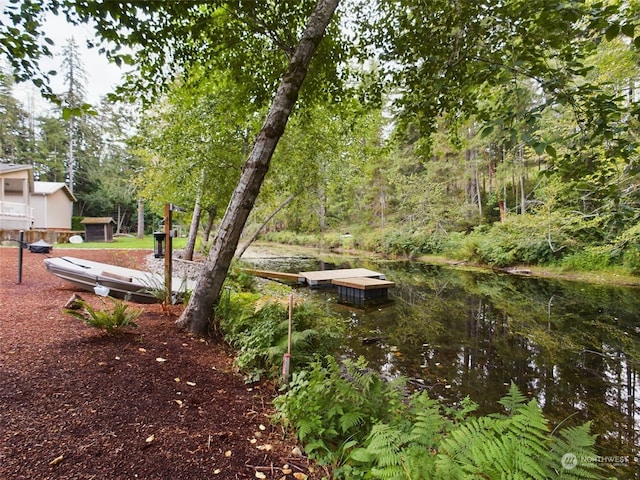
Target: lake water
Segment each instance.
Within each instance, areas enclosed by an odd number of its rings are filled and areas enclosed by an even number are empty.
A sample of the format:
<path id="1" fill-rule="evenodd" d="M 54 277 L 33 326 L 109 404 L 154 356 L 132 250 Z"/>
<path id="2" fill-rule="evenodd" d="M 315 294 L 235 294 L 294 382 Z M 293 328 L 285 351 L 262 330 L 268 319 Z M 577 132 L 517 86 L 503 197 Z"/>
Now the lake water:
<path id="1" fill-rule="evenodd" d="M 594 285 L 483 272 L 474 272 L 418 263 L 363 260 L 331 256 L 320 259 L 312 258 L 271 261 L 267 267 L 276 270 L 294 272 L 310 270 L 365 267 L 383 273 L 397 285 L 389 291 L 389 303 L 364 309 L 339 305 L 336 291 L 329 289 L 309 291 L 310 296 L 326 304 L 350 325 L 342 354 L 351 357 L 364 356 L 371 367 L 387 378 L 407 376 L 411 388 L 427 390 L 431 397 L 452 405 L 467 396 L 479 404 L 479 413 L 493 413 L 500 407 L 497 403 L 513 382 L 528 396 L 538 400 L 553 428 L 562 422 L 563 427 L 592 421 L 592 433 L 598 433 L 599 462 L 617 478 L 640 478 L 637 471 L 640 437 L 640 403 L 638 374 L 640 370 L 640 289 Z"/>

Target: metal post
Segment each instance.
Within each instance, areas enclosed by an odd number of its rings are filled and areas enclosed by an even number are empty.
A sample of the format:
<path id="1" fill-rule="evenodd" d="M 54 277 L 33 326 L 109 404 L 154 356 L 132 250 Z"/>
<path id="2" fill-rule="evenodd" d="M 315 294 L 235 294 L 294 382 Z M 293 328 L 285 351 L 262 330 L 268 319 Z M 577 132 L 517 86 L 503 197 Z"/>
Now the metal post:
<path id="1" fill-rule="evenodd" d="M 165 301 L 166 305 L 172 305 L 172 237 L 171 233 L 172 227 L 172 204 L 165 204 L 165 213 L 164 223 L 165 243 L 164 268 L 165 274 Z"/>
<path id="2" fill-rule="evenodd" d="M 18 283 L 20 284 L 22 281 L 23 254 L 24 236 L 24 230 L 20 230 L 19 232 L 18 245 L 19 249 L 18 258 Z"/>

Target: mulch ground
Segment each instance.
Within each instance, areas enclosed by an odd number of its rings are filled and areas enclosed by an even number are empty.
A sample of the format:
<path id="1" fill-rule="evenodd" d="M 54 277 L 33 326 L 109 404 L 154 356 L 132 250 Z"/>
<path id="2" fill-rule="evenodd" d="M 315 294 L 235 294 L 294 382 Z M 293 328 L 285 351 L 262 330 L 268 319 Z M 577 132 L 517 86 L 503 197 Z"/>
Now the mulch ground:
<path id="1" fill-rule="evenodd" d="M 136 321 L 137 327 L 109 336 L 64 313 L 63 306 L 76 291 L 96 308 L 110 308 L 112 303 L 89 292 L 80 292 L 74 286 L 45 271 L 44 255 L 24 251 L 22 282 L 18 283 L 18 249 L 0 246 L 0 479 L 233 479 L 256 478 L 280 479 L 321 478 L 322 472 L 312 467 L 303 456 L 295 454 L 295 442 L 269 421 L 274 390 L 268 385 L 247 385 L 233 367 L 232 353 L 226 347 L 177 330 L 174 323 L 181 307 L 176 307 L 173 317 L 164 316 L 160 305 L 131 304 L 129 308 L 141 308 L 144 312 Z M 50 256 L 68 255 L 142 270 L 149 251 L 80 250 L 54 249 Z"/>

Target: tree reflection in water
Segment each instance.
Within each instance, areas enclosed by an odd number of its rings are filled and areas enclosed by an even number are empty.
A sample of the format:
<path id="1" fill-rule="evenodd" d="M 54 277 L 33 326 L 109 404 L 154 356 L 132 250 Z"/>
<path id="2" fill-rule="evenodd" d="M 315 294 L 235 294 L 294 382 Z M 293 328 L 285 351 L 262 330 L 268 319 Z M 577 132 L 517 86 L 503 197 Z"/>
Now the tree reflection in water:
<path id="1" fill-rule="evenodd" d="M 640 439 L 640 399 L 637 394 L 640 363 L 640 292 L 636 289 L 465 271 L 409 262 L 366 263 L 337 259 L 334 268 L 364 267 L 383 272 L 397 285 L 390 292 L 391 304 L 366 310 L 335 308 L 350 325 L 350 336 L 345 341 L 343 354 L 354 357 L 363 355 L 372 367 L 386 377 L 406 376 L 412 388 L 426 389 L 432 397 L 453 405 L 468 396 L 480 405 L 479 413 L 494 413 L 499 407 L 497 401 L 505 395 L 511 380 L 526 394 L 537 399 L 551 423 L 549 429 L 592 421 L 592 432 L 598 434 L 599 454 L 604 457 L 628 457 L 636 464 Z M 616 476 L 634 478 L 633 466 L 614 469 Z M 327 290 L 315 293 L 324 302 L 336 302 L 335 293 Z M 324 263 L 323 268 L 332 268 L 331 263 Z M 297 271 L 294 263 L 288 271 Z M 306 262 L 305 269 L 315 269 Z"/>

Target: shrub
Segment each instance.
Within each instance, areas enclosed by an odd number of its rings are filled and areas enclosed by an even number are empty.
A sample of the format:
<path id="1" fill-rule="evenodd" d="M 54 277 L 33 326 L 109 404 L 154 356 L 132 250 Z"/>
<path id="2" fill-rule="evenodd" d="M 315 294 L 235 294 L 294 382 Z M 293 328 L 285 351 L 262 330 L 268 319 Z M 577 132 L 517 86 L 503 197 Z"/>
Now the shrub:
<path id="1" fill-rule="evenodd" d="M 490 228 L 480 227 L 475 230 L 460 244 L 456 257 L 491 265 L 502 267 L 520 263 L 531 264 L 540 264 L 549 263 L 560 257 L 562 253 L 575 246 L 577 242 L 571 237 L 575 222 L 573 218 L 567 219 L 558 215 L 545 216 L 541 215 L 511 216 L 506 222 L 494 224 Z"/>
<path id="2" fill-rule="evenodd" d="M 586 271 L 592 271 L 603 270 L 618 263 L 612 245 L 606 246 L 589 246 L 580 251 L 568 255 L 561 259 L 560 265 L 571 270 Z"/>
<path id="3" fill-rule="evenodd" d="M 239 351 L 235 364 L 246 373 L 246 381 L 258 381 L 263 377 L 276 378 L 280 372 L 282 359 L 288 348 L 288 296 L 263 296 L 247 293 L 234 293 L 227 289 L 216 309 L 216 315 L 220 320 L 220 324 L 226 341 Z M 341 337 L 343 329 L 334 318 L 329 318 L 318 309 L 305 302 L 298 302 L 293 310 L 291 348 L 291 369 L 302 369 L 311 362 L 316 354 L 327 354 L 335 349 Z"/>
<path id="4" fill-rule="evenodd" d="M 350 449 L 364 442 L 368 433 L 374 425 L 382 422 L 389 421 L 401 402 L 402 395 L 401 384 L 390 384 L 385 382 L 373 371 L 367 368 L 363 359 L 356 361 L 346 361 L 341 367 L 333 357 L 327 355 L 322 361 L 316 360 L 310 365 L 309 370 L 294 373 L 288 391 L 274 400 L 277 412 L 274 418 L 295 431 L 298 438 L 304 443 L 307 454 L 322 465 L 330 465 L 339 472 L 346 462 Z M 355 471 L 349 470 L 350 476 L 345 478 L 355 478 Z"/>
<path id="5" fill-rule="evenodd" d="M 625 251 L 623 257 L 623 263 L 624 267 L 628 270 L 630 274 L 635 275 L 640 275 L 640 247 L 636 247 L 634 248 L 630 248 Z"/>
<path id="6" fill-rule="evenodd" d="M 640 223 L 637 223 L 625 231 L 617 238 L 616 245 L 616 252 L 622 252 L 622 261 L 625 268 L 633 275 L 640 275 Z"/>
<path id="7" fill-rule="evenodd" d="M 111 334 L 126 326 L 137 327 L 135 320 L 142 314 L 142 310 L 138 309 L 129 309 L 126 303 L 109 297 L 113 305 L 112 311 L 95 309 L 84 300 L 79 298 L 74 301 L 73 309 L 69 308 L 64 310 L 65 313 L 86 323 L 86 324 Z"/>

